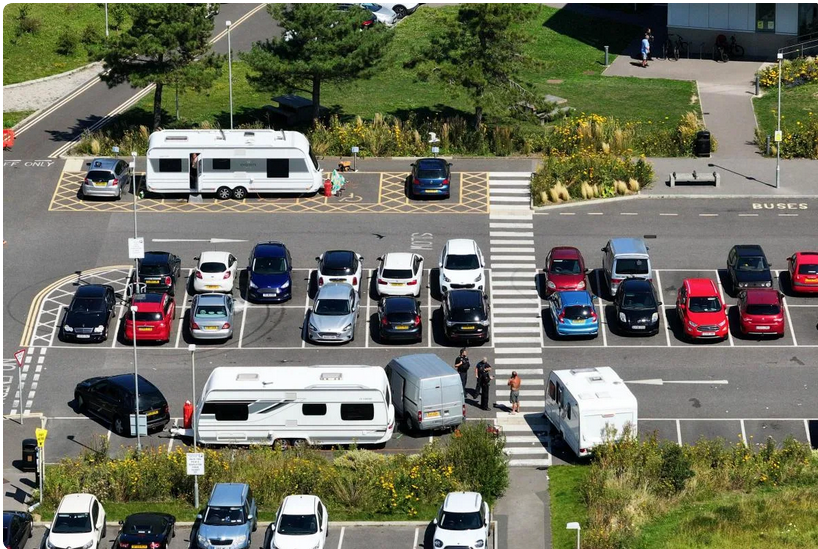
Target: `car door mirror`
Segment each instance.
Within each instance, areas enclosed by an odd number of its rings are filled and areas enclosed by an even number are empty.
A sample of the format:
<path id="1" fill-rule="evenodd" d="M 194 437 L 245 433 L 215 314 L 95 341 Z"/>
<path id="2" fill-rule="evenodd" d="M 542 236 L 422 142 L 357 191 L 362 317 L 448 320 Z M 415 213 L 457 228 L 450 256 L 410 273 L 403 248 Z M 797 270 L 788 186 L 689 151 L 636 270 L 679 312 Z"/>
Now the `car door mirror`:
<path id="1" fill-rule="evenodd" d="M 196 516 L 196 520 L 202 520 L 203 518 L 202 514 L 197 514 Z"/>
<path id="2" fill-rule="evenodd" d="M 315 256 L 315 261 L 320 261 L 320 257 L 318 255 L 316 258 Z"/>
<path id="3" fill-rule="evenodd" d="M 606 248 L 601 248 L 601 251 L 604 252 L 606 251 Z"/>
<path id="4" fill-rule="evenodd" d="M 254 515 L 250 514 L 247 516 L 247 520 L 250 521 L 254 520 Z"/>
<path id="5" fill-rule="evenodd" d="M 122 520 L 118 521 L 119 526 L 120 525 L 122 525 L 125 523 L 123 522 L 125 521 Z"/>
<path id="6" fill-rule="evenodd" d="M 723 310 L 726 311 L 728 310 L 729 306 L 730 305 L 726 304 L 723 306 Z"/>
<path id="7" fill-rule="evenodd" d="M 437 525 L 438 523 L 438 519 L 436 518 L 434 518 L 432 522 L 433 522 L 434 525 Z"/>
<path id="8" fill-rule="evenodd" d="M 383 256 L 381 256 L 376 259 L 379 261 L 383 261 Z"/>
<path id="9" fill-rule="evenodd" d="M 415 167 L 416 165 L 416 163 L 411 163 L 410 165 L 411 167 Z"/>
<path id="10" fill-rule="evenodd" d="M 201 257 L 194 257 L 194 260 L 198 261 L 200 258 Z"/>
<path id="11" fill-rule="evenodd" d="M 454 165 L 451 163 L 447 163 L 448 168 L 449 167 L 451 167 Z"/>
<path id="12" fill-rule="evenodd" d="M 657 307 L 661 307 L 663 306 L 663 302 L 659 301 L 657 304 Z"/>

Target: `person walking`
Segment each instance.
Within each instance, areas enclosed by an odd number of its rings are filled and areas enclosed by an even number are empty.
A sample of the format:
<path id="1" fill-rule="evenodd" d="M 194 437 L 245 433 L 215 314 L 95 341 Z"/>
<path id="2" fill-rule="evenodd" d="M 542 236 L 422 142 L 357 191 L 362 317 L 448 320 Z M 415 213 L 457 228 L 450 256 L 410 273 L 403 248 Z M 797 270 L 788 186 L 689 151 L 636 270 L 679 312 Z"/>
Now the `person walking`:
<path id="1" fill-rule="evenodd" d="M 461 348 L 459 356 L 456 358 L 454 366 L 460 376 L 463 388 L 465 393 L 466 389 L 467 379 L 467 375 L 470 368 L 470 363 L 468 357 L 468 352 L 466 348 Z"/>
<path id="2" fill-rule="evenodd" d="M 654 36 L 652 32 L 651 28 L 647 28 L 646 33 L 649 42 L 648 57 L 648 61 L 652 61 L 653 59 L 651 54 L 652 48 L 654 41 Z"/>
<path id="3" fill-rule="evenodd" d="M 641 46 L 642 66 L 644 68 L 648 66 L 647 61 L 650 50 L 650 43 L 649 36 L 646 32 L 641 42 Z"/>
<path id="4" fill-rule="evenodd" d="M 492 374 L 492 366 L 486 361 L 480 378 L 481 404 L 481 409 L 485 410 L 489 410 L 488 402 L 489 398 L 491 381 L 495 378 Z"/>
<path id="5" fill-rule="evenodd" d="M 475 392 L 475 398 L 479 398 L 481 393 L 481 375 L 487 363 L 488 365 L 487 357 L 483 357 L 477 364 L 475 368 L 475 377 L 476 381 Z"/>
<path id="6" fill-rule="evenodd" d="M 510 389 L 510 393 L 511 413 L 515 415 L 519 412 L 519 400 L 521 380 L 516 371 L 513 371 L 510 378 L 507 383 Z"/>

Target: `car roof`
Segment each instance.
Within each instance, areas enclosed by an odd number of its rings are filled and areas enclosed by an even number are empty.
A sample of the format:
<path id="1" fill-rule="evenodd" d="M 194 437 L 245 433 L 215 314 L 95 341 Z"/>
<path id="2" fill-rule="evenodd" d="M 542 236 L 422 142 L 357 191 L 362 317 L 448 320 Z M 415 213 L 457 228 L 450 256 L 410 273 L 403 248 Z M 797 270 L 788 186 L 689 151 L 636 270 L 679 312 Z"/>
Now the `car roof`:
<path id="1" fill-rule="evenodd" d="M 200 294 L 197 296 L 198 300 L 197 301 L 198 305 L 225 305 L 227 301 L 227 294 L 211 293 L 207 294 Z"/>
<path id="2" fill-rule="evenodd" d="M 170 260 L 170 252 L 154 251 L 149 251 L 145 253 L 144 258 L 139 262 L 148 264 L 153 263 L 164 263 Z"/>
<path id="3" fill-rule="evenodd" d="M 256 245 L 253 253 L 255 257 L 286 257 L 286 247 L 283 243 L 270 241 L 272 242 L 258 243 Z"/>
<path id="4" fill-rule="evenodd" d="M 227 265 L 230 254 L 228 252 L 214 251 L 207 251 L 200 254 L 199 264 L 208 263 L 206 262 L 222 263 Z"/>
<path id="5" fill-rule="evenodd" d="M 124 521 L 124 525 L 131 525 L 133 524 L 155 526 L 162 526 L 166 523 L 174 519 L 173 515 L 165 513 L 149 512 L 141 512 L 128 515 Z"/>
<path id="6" fill-rule="evenodd" d="M 217 483 L 214 487 L 208 502 L 208 506 L 225 507 L 234 507 L 243 505 L 245 498 L 245 492 L 249 489 L 247 484 L 239 483 Z"/>
<path id="7" fill-rule="evenodd" d="M 328 283 L 321 287 L 318 292 L 315 299 L 348 299 L 350 290 L 354 289 L 351 284 L 345 283 Z"/>
<path id="8" fill-rule="evenodd" d="M 107 379 L 111 384 L 116 385 L 129 391 L 134 393 L 134 377 L 132 373 L 126 373 L 100 378 L 103 379 Z M 139 374 L 140 386 L 140 395 L 148 388 L 161 394 L 158 388 L 149 381 L 140 375 Z"/>
<path id="9" fill-rule="evenodd" d="M 752 289 L 745 290 L 746 294 L 746 302 L 749 304 L 778 304 L 780 298 L 778 290 L 770 288 L 758 288 Z"/>
<path id="10" fill-rule="evenodd" d="M 283 514 L 306 515 L 315 513 L 319 497 L 312 495 L 289 495 L 284 500 L 281 512 Z"/>
<path id="11" fill-rule="evenodd" d="M 121 160 L 113 158 L 94 158 L 90 163 L 89 167 L 89 171 L 98 170 L 109 170 L 113 171 L 117 164 Z"/>
<path id="12" fill-rule="evenodd" d="M 383 298 L 384 307 L 387 312 L 403 312 L 401 311 L 414 312 L 417 310 L 417 303 L 415 298 L 407 296 L 388 296 Z"/>
<path id="13" fill-rule="evenodd" d="M 482 496 L 476 492 L 451 492 L 446 497 L 444 501 L 443 508 L 443 512 L 471 512 L 480 511 L 482 503 Z"/>
<path id="14" fill-rule="evenodd" d="M 591 296 L 587 291 L 581 290 L 575 291 L 564 291 L 556 292 L 560 297 L 562 301 L 563 307 L 581 305 L 591 305 L 593 304 Z"/>
<path id="15" fill-rule="evenodd" d="M 739 256 L 753 256 L 764 255 L 763 250 L 760 245 L 736 245 L 734 247 L 736 251 Z"/>
<path id="16" fill-rule="evenodd" d="M 818 251 L 802 251 L 794 253 L 798 261 L 818 261 Z"/>
<path id="17" fill-rule="evenodd" d="M 103 285 L 87 285 L 79 286 L 75 294 L 75 297 L 100 297 L 104 296 L 107 288 Z"/>
<path id="18" fill-rule="evenodd" d="M 393 253 L 387 253 L 384 257 L 383 264 L 384 268 L 392 269 L 411 268 L 414 254 L 405 252 L 395 252 Z"/>
<path id="19" fill-rule="evenodd" d="M 325 252 L 323 255 L 322 261 L 325 266 L 348 266 L 353 264 L 356 257 L 354 252 L 347 250 L 331 250 Z"/>
<path id="20" fill-rule="evenodd" d="M 433 169 L 446 168 L 448 164 L 446 160 L 439 158 L 423 158 L 416 162 L 418 168 L 425 169 Z"/>
<path id="21" fill-rule="evenodd" d="M 718 291 L 713 280 L 706 278 L 689 278 L 684 281 L 685 286 L 688 288 L 690 295 L 707 296 L 718 295 Z"/>
<path id="22" fill-rule="evenodd" d="M 582 257 L 580 252 L 577 248 L 573 247 L 565 246 L 559 246 L 551 249 L 550 253 L 553 260 L 554 259 L 581 259 Z"/>
<path id="23" fill-rule="evenodd" d="M 62 513 L 84 513 L 89 512 L 94 498 L 91 494 L 79 493 L 68 494 L 63 497 L 58 507 L 57 512 Z"/>
<path id="24" fill-rule="evenodd" d="M 481 290 L 469 289 L 459 289 L 453 290 L 447 293 L 452 307 L 460 307 L 471 308 L 477 306 L 482 306 L 482 301 L 483 299 Z"/>
<path id="25" fill-rule="evenodd" d="M 452 239 L 447 242 L 448 255 L 464 255 L 475 254 L 477 249 L 477 245 L 475 241 L 470 239 Z"/>
<path id="26" fill-rule="evenodd" d="M 652 293 L 653 288 L 651 282 L 645 279 L 632 277 L 631 278 L 627 278 L 621 283 L 620 287 L 624 290 L 638 292 Z"/>

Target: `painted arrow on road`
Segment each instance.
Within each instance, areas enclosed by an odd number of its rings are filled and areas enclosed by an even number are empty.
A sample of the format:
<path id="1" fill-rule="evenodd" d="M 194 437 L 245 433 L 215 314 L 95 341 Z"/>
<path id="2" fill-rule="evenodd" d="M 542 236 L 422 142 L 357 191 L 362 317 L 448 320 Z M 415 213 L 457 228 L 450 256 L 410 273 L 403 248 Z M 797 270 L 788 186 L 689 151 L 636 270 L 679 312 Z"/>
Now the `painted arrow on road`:
<path id="1" fill-rule="evenodd" d="M 199 242 L 215 244 L 222 243 L 234 243 L 247 242 L 247 240 L 235 239 L 214 238 L 208 239 L 163 239 L 151 239 L 152 242 Z"/>
<path id="2" fill-rule="evenodd" d="M 705 385 L 716 384 L 728 384 L 728 380 L 674 380 L 652 379 L 646 379 L 644 380 L 638 380 L 626 381 L 626 383 L 633 384 L 656 385 L 660 386 L 666 384 L 701 384 Z"/>

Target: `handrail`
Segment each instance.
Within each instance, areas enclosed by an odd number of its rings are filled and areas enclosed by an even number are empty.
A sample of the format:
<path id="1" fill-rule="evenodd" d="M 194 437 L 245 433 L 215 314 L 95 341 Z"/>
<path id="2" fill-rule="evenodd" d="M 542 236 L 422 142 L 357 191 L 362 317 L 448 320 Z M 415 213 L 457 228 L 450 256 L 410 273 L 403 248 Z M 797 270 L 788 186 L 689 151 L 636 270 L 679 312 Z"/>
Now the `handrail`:
<path id="1" fill-rule="evenodd" d="M 799 53 L 800 56 L 803 56 L 804 51 L 813 49 L 818 48 L 818 38 L 814 39 L 805 41 L 778 49 L 778 53 L 784 55 L 788 55 L 794 53 Z"/>

